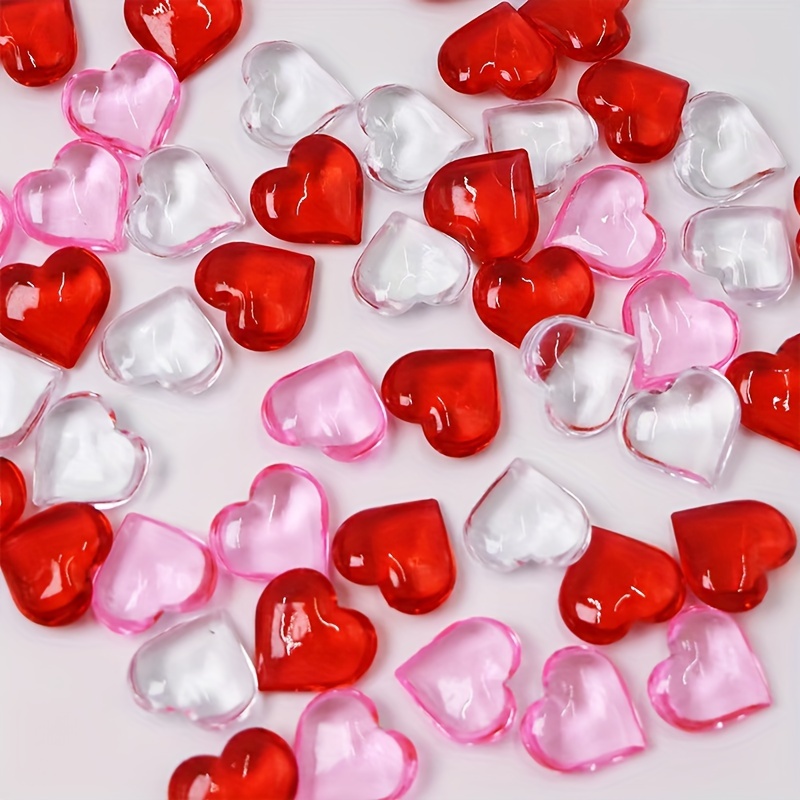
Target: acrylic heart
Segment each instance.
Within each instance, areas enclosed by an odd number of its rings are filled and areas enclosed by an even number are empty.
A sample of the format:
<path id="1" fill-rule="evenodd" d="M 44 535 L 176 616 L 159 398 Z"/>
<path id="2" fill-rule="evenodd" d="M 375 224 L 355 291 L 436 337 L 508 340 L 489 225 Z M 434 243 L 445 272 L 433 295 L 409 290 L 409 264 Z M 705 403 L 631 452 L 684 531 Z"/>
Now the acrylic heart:
<path id="1" fill-rule="evenodd" d="M 557 651 L 548 658 L 542 672 L 544 696 L 529 707 L 522 718 L 520 736 L 529 755 L 541 765 L 560 772 L 593 771 L 600 767 L 620 761 L 645 749 L 647 745 L 639 718 L 623 678 L 609 659 L 596 649 L 583 646 L 572 646 Z"/>
<path id="2" fill-rule="evenodd" d="M 0 537 L 10 530 L 21 517 L 27 503 L 27 488 L 24 477 L 20 469 L 13 462 L 6 458 L 0 456 Z"/>
<path id="3" fill-rule="evenodd" d="M 474 617 L 453 623 L 398 668 L 394 674 L 402 686 L 445 735 L 460 744 L 473 744 L 493 741 L 503 736 L 512 724 L 516 713 L 516 702 L 513 694 L 506 684 L 518 669 L 521 657 L 521 645 L 515 632 L 503 623 L 487 617 Z"/>
<path id="4" fill-rule="evenodd" d="M 578 252 L 594 271 L 612 278 L 625 279 L 635 278 L 655 266 L 666 253 L 666 233 L 661 224 L 646 211 L 649 195 L 647 184 L 639 173 L 629 168 L 611 165 L 596 168 L 579 179 L 565 200 L 544 242 L 544 246 L 563 246 Z"/>
<path id="5" fill-rule="evenodd" d="M 434 610 L 444 603 L 452 592 L 456 579 L 456 565 L 444 519 L 437 501 L 429 499 L 363 510 L 345 520 L 335 534 L 332 547 L 332 560 L 339 573 L 347 579 L 360 585 L 377 586 L 390 606 L 406 614 L 423 614 Z"/>
<path id="6" fill-rule="evenodd" d="M 257 222 L 269 233 L 281 240 L 298 243 L 327 244 L 360 244 L 362 233 L 364 192 L 362 171 L 358 160 L 351 150 L 339 140 L 324 134 L 317 134 L 300 139 L 291 149 L 286 167 L 270 170 L 257 177 L 250 192 L 250 203 Z"/>
<path id="7" fill-rule="evenodd" d="M 266 393 L 262 406 L 262 420 L 267 433 L 278 442 L 291 446 L 312 446 L 336 461 L 353 461 L 367 455 L 385 439 L 387 422 L 386 411 L 378 393 L 356 356 L 347 350 L 285 376 L 277 381 Z"/>
<path id="8" fill-rule="evenodd" d="M 105 372 L 115 381 L 132 386 L 158 385 L 167 390 L 193 395 L 207 390 L 217 379 L 222 369 L 224 353 L 219 336 L 187 290 L 177 286 L 119 316 L 106 328 L 101 341 L 99 356 Z"/>
<path id="9" fill-rule="evenodd" d="M 309 569 L 293 569 L 273 579 L 264 590 L 257 604 L 255 648 L 259 690 L 264 691 L 318 691 L 349 685 L 358 680 L 371 667 L 377 648 L 377 634 L 370 620 L 359 612 L 339 606 L 334 588 L 328 579 L 320 573 Z"/>
<path id="10" fill-rule="evenodd" d="M 209 551 L 203 543 L 182 529 L 136 513 L 125 516 L 116 533 L 111 551 L 95 577 L 92 604 L 93 613 L 104 626 L 119 634 L 139 633 L 153 626 L 164 613 L 186 613 L 198 610 L 207 604 L 214 592 L 217 580 L 216 566 Z"/>
<path id="11" fill-rule="evenodd" d="M 558 603 L 563 621 L 573 634 L 590 644 L 605 645 L 622 639 L 635 623 L 659 623 L 671 618 L 681 609 L 685 596 L 684 580 L 678 565 L 672 557 L 665 552 L 644 542 L 594 526 L 589 545 L 581 559 L 567 569 L 561 585 Z"/>
<path id="12" fill-rule="evenodd" d="M 7 197 L 0 191 L 0 263 L 10 243 L 14 226 L 14 217 L 13 208 Z"/>
<path id="13" fill-rule="evenodd" d="M 227 505 L 212 520 L 209 536 L 209 546 L 220 565 L 233 574 L 255 580 L 270 580 L 291 569 L 304 567 L 328 574 L 328 502 L 322 485 L 306 470 L 287 464 L 275 464 L 261 471 L 253 480 L 248 501 Z"/>

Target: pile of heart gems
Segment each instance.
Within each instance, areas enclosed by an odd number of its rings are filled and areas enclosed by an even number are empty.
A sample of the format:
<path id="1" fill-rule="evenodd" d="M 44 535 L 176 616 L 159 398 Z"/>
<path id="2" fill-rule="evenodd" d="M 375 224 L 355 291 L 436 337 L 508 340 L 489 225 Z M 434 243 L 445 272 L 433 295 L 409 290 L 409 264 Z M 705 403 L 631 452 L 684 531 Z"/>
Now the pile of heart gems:
<path id="1" fill-rule="evenodd" d="M 359 100 L 297 43 L 265 40 L 243 59 L 242 133 L 266 148 L 287 151 L 286 166 L 253 176 L 249 211 L 273 238 L 305 246 L 362 244 L 366 177 L 393 193 L 421 194 L 425 222 L 395 211 L 353 259 L 353 295 L 380 315 L 393 316 L 457 302 L 470 285 L 475 312 L 490 333 L 486 348 L 414 350 L 388 365 L 379 388 L 352 351 L 334 354 L 283 376 L 267 390 L 260 410 L 264 429 L 280 446 L 313 448 L 343 464 L 367 457 L 386 439 L 390 417 L 418 425 L 432 449 L 449 458 L 467 458 L 490 446 L 501 426 L 501 394 L 492 346 L 519 348 L 522 371 L 537 388 L 548 423 L 567 436 L 590 437 L 614 427 L 624 450 L 643 464 L 712 489 L 723 473 L 740 426 L 800 452 L 800 331 L 771 352 L 740 352 L 739 304 L 769 307 L 789 292 L 800 244 L 787 230 L 786 210 L 737 202 L 787 167 L 783 156 L 746 104 L 725 92 L 691 93 L 688 81 L 618 57 L 631 39 L 625 0 L 529 0 L 518 9 L 503 1 L 453 32 L 438 51 L 438 72 L 451 89 L 466 94 L 501 93 L 513 102 L 484 111 L 486 152 L 463 157 L 474 136 L 423 94 L 407 85 L 377 86 Z M 168 140 L 190 76 L 233 40 L 247 11 L 247 0 L 169 0 L 170 21 L 163 21 L 163 0 L 118 0 L 121 19 L 141 48 L 121 55 L 109 71 L 86 69 L 65 80 L 61 109 L 75 137 L 56 153 L 51 167 L 22 176 L 8 198 L 0 192 L 0 263 L 16 247 L 14 230 L 57 249 L 39 266 L 5 262 L 0 271 L 0 359 L 0 452 L 36 439 L 29 516 L 27 479 L 13 461 L 0 457 L 0 565 L 11 599 L 27 620 L 42 626 L 68 626 L 88 613 L 115 634 L 142 635 L 164 616 L 190 615 L 141 644 L 130 663 L 129 682 L 138 705 L 214 729 L 242 720 L 261 692 L 316 692 L 299 719 L 293 746 L 263 727 L 241 730 L 214 756 L 196 756 L 179 765 L 168 784 L 169 800 L 255 799 L 354 800 L 387 800 L 405 795 L 417 776 L 417 750 L 403 734 L 382 728 L 374 701 L 352 686 L 371 668 L 383 633 L 360 611 L 339 606 L 333 576 L 377 589 L 390 607 L 405 615 L 427 614 L 446 603 L 457 581 L 457 559 L 439 502 L 428 498 L 361 510 L 332 529 L 326 488 L 309 471 L 285 462 L 268 466 L 210 521 L 207 540 L 162 520 L 130 512 L 115 529 L 104 511 L 131 501 L 147 475 L 152 455 L 146 441 L 121 427 L 114 411 L 97 392 L 62 393 L 65 372 L 76 366 L 103 321 L 98 360 L 108 377 L 137 391 L 172 390 L 190 401 L 221 378 L 228 348 L 204 308 L 221 310 L 233 345 L 264 354 L 285 347 L 301 334 L 308 316 L 316 265 L 312 255 L 252 242 L 222 241 L 246 224 L 246 216 L 204 155 Z M 582 642 L 554 652 L 544 665 L 542 697 L 522 712 L 517 731 L 525 750 L 542 766 L 564 772 L 595 770 L 648 748 L 643 726 L 622 674 L 602 650 L 640 624 L 668 622 L 664 660 L 653 667 L 646 689 L 651 705 L 668 724 L 689 732 L 721 728 L 772 704 L 767 677 L 733 615 L 758 607 L 768 590 L 767 574 L 790 560 L 798 544 L 793 524 L 778 508 L 749 498 L 678 510 L 671 517 L 677 555 L 596 525 L 579 497 L 529 460 L 517 457 L 476 502 L 463 528 L 466 551 L 488 570 L 551 568 L 564 572 L 557 604 L 564 626 Z M 446 737 L 463 745 L 494 741 L 511 731 L 518 709 L 509 681 L 523 658 L 519 635 L 499 619 L 475 616 L 451 624 L 395 670 L 400 685 Z M 0 60 L 11 78 L 28 87 L 50 85 L 71 73 L 79 46 L 69 0 L 0 0 Z M 635 166 L 671 157 L 678 187 L 709 204 L 686 221 L 679 238 L 687 266 L 720 282 L 728 301 L 707 299 L 683 276 L 664 267 L 668 240 L 678 238 L 648 212 L 649 186 L 636 168 L 615 161 L 577 176 L 577 165 L 598 148 L 600 138 L 618 160 Z M 130 245 L 154 257 L 174 260 L 202 251 L 192 288 L 176 286 L 107 321 L 113 284 L 101 257 Z M 227 611 L 204 612 L 222 572 L 264 585 L 255 613 L 255 654 L 248 651 Z M 595 297 L 611 279 L 628 285 L 617 329 L 589 320 Z M 577 101 L 545 98 L 563 58 L 590 63 L 577 86 Z M 368 142 L 360 155 L 322 129 L 353 110 Z M 555 202 L 563 188 L 561 207 L 538 250 L 539 203 Z"/>

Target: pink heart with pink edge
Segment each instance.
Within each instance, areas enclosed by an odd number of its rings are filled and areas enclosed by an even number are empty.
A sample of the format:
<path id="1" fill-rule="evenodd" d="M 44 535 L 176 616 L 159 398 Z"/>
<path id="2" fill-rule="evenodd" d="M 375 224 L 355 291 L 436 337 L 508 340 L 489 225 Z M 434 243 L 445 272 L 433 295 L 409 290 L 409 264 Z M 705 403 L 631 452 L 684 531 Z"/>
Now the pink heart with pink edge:
<path id="1" fill-rule="evenodd" d="M 212 521 L 209 538 L 209 546 L 220 565 L 233 574 L 250 579 L 267 581 L 289 570 L 303 567 L 312 569 L 327 575 L 329 564 L 329 515 L 326 494 L 320 483 L 306 470 L 287 464 L 277 464 L 262 470 L 253 481 L 248 501 L 231 504 L 222 509 Z"/>
<path id="2" fill-rule="evenodd" d="M 14 224 L 13 210 L 11 204 L 4 194 L 0 191 L 0 260 L 1 260 L 9 244 Z"/>

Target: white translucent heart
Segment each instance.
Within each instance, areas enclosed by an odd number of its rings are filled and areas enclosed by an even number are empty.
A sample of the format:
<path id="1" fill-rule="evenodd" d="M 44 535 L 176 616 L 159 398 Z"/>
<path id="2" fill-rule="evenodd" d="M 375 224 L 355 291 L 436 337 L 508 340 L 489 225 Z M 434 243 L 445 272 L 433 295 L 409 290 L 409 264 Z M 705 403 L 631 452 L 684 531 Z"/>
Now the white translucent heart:
<path id="1" fill-rule="evenodd" d="M 203 392 L 215 382 L 223 366 L 223 347 L 219 336 L 188 291 L 182 288 L 173 288 L 116 318 L 105 330 L 100 347 L 100 360 L 107 374 L 113 379 L 123 384 L 136 385 L 158 384 L 166 389 L 191 394 Z"/>
<path id="2" fill-rule="evenodd" d="M 587 548 L 591 534 L 591 524 L 583 504 L 572 494 L 551 480 L 526 460 L 517 458 L 489 488 L 471 512 L 464 529 L 465 539 L 468 550 L 476 559 L 487 566 L 500 571 L 510 571 L 530 562 L 565 567 L 579 559 Z"/>
<path id="3" fill-rule="evenodd" d="M 545 198 L 553 194 L 561 188 L 569 168 L 583 160 L 595 147 L 598 137 L 597 126 L 591 116 L 581 107 L 569 101 L 558 99 L 554 100 L 525 102 L 487 109 L 483 115 L 486 145 L 489 152 L 523 149 L 528 153 L 538 198 Z"/>
<path id="4" fill-rule="evenodd" d="M 470 260 L 464 248 L 452 238 L 400 212 L 394 212 L 371 240 L 357 262 L 353 276 L 353 285 L 357 296 L 370 306 L 387 315 L 402 314 L 417 304 L 446 305 L 455 302 L 465 289 L 470 276 Z"/>
<path id="5" fill-rule="evenodd" d="M 698 272 L 717 278 L 730 297 L 755 305 L 776 301 L 787 293 L 793 278 L 793 247 L 786 228 L 783 211 L 769 207 L 728 206 L 702 210 L 689 219 L 683 229 L 683 257 Z"/>
<path id="6" fill-rule="evenodd" d="M 687 191 L 702 198 L 718 202 L 730 201 L 743 195 L 771 176 L 784 170 L 787 164 L 782 154 L 748 107 L 737 98 L 725 93 L 708 92 L 694 96 L 685 106 L 682 118 L 682 136 L 674 152 L 673 163 L 677 177 Z"/>
<path id="7" fill-rule="evenodd" d="M 246 222 L 236 203 L 198 152 L 182 146 L 166 146 L 157 149 L 142 159 L 138 176 L 138 194 L 128 212 L 125 222 L 125 234 L 138 249 L 159 257 L 176 257 L 188 255 L 217 240 L 229 232 L 243 226 Z"/>

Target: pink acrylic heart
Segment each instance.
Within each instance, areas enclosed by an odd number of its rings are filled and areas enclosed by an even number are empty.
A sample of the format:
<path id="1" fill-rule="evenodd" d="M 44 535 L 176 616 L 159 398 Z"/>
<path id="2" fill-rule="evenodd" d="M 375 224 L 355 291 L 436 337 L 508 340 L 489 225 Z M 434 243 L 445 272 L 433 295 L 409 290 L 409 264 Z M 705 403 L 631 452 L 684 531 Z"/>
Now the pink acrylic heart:
<path id="1" fill-rule="evenodd" d="M 506 683 L 518 668 L 521 656 L 520 642 L 515 632 L 503 623 L 487 617 L 473 617 L 452 624 L 398 668 L 395 674 L 400 683 L 445 735 L 457 742 L 466 744 L 488 742 L 499 738 L 508 730 L 516 714 L 515 698 Z"/>
<path id="2" fill-rule="evenodd" d="M 585 646 L 571 646 L 555 652 L 545 663 L 542 676 L 544 696 L 527 709 L 521 722 L 520 733 L 523 744 L 533 759 L 544 766 L 561 772 L 592 771 L 602 766 L 618 761 L 645 749 L 646 743 L 639 719 L 624 682 L 612 662 L 597 649 Z"/>
<path id="3" fill-rule="evenodd" d="M 217 578 L 216 566 L 206 546 L 183 530 L 153 519 L 134 513 L 126 516 L 116 534 L 110 554 L 95 576 L 93 587 L 92 609 L 99 621 L 114 632 L 125 634 L 141 632 L 149 628 L 165 613 L 185 613 L 200 609 L 209 601 L 215 590 Z"/>
<path id="4" fill-rule="evenodd" d="M 767 682 L 758 659 L 752 651 L 743 633 L 732 617 L 720 611 L 702 606 L 693 606 L 687 608 L 671 620 L 668 633 L 670 657 L 656 666 L 648 680 L 648 694 L 657 713 L 671 725 L 691 732 L 721 727 L 771 705 L 771 698 Z"/>
<path id="5" fill-rule="evenodd" d="M 639 347 L 634 368 L 634 385 L 638 388 L 656 388 L 668 384 L 679 374 L 689 368 L 698 366 L 721 369 L 733 358 L 739 343 L 739 324 L 737 315 L 723 302 L 712 300 L 702 300 L 695 295 L 688 280 L 672 272 L 659 271 L 646 276 L 633 285 L 623 302 L 622 317 L 624 330 L 638 339 Z"/>
<path id="6" fill-rule="evenodd" d="M 14 225 L 14 219 L 13 210 L 11 204 L 4 194 L 0 191 L 0 262 L 10 242 L 12 232 Z"/>
<path id="7" fill-rule="evenodd" d="M 277 464 L 262 470 L 253 481 L 248 501 L 229 505 L 222 509 L 212 521 L 208 543 L 219 564 L 233 574 L 250 579 L 267 581 L 291 569 L 305 567 L 328 575 L 328 503 L 323 487 L 311 474 L 301 468 L 286 464 Z"/>
<path id="8" fill-rule="evenodd" d="M 341 689 L 324 692 L 313 699 L 302 713 L 298 723 L 295 744 L 299 775 L 297 800 L 331 800 L 336 797 L 351 800 L 394 800 L 403 796 L 412 785 L 417 773 L 417 755 L 413 744 L 399 732 L 381 729 L 376 707 L 368 697 L 355 689 Z"/>
<path id="9" fill-rule="evenodd" d="M 122 55 L 109 71 L 86 70 L 73 75 L 66 84 L 62 96 L 62 108 L 68 123 L 81 138 L 97 142 L 132 155 L 141 156 L 158 147 L 164 140 L 178 109 L 181 93 L 180 83 L 172 67 L 160 56 L 145 50 L 135 50 Z"/>

